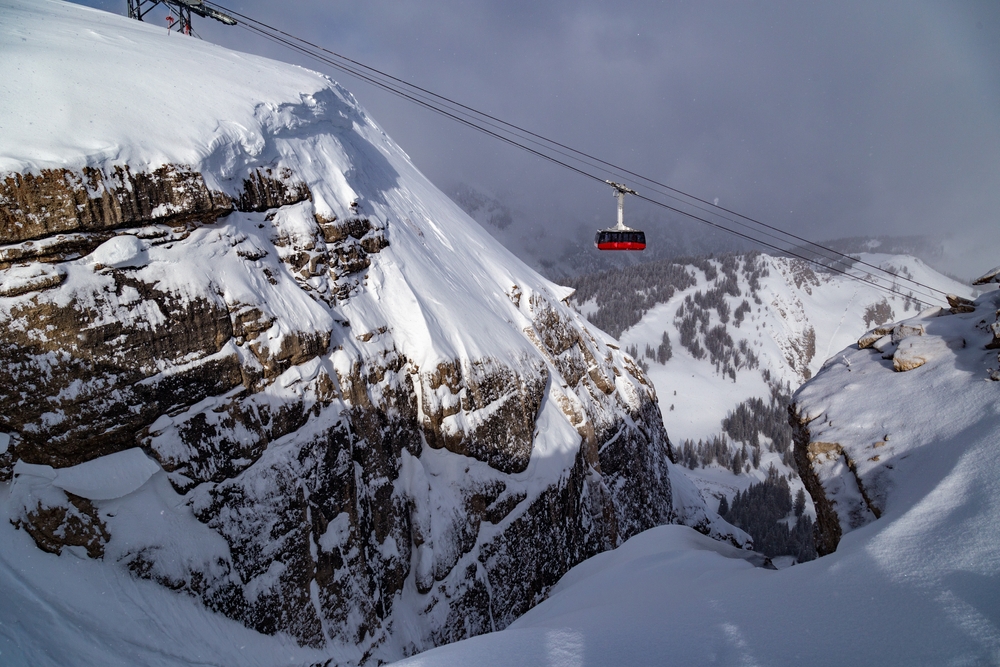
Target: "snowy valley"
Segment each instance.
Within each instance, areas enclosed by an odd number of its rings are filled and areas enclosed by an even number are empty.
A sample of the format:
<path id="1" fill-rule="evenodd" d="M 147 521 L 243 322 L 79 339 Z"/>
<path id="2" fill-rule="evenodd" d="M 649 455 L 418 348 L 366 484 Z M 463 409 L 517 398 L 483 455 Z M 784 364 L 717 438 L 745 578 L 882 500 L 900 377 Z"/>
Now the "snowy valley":
<path id="1" fill-rule="evenodd" d="M 616 337 L 652 380 L 677 461 L 715 508 L 723 498 L 728 506 L 751 485 L 782 476 L 788 493 L 771 487 L 756 492 L 790 496 L 788 506 L 767 525 L 789 521 L 792 528 L 800 515 L 810 521 L 816 516 L 794 461 L 788 406 L 795 390 L 832 358 L 874 326 L 915 314 L 935 292 L 970 298 L 977 290 L 938 273 L 919 259 L 904 255 L 862 253 L 828 271 L 799 259 L 749 253 L 685 260 L 664 261 L 578 277 L 567 282 L 577 289 L 570 303 L 598 326 Z M 764 525 L 755 534 L 755 547 L 786 563 L 804 547 L 802 538 L 772 550 L 763 542 Z M 877 269 L 900 276 L 895 281 L 898 295 L 879 288 L 873 276 L 886 275 Z M 793 511 L 793 499 L 800 497 L 806 506 Z M 812 527 L 802 525 L 798 532 L 807 536 Z"/>

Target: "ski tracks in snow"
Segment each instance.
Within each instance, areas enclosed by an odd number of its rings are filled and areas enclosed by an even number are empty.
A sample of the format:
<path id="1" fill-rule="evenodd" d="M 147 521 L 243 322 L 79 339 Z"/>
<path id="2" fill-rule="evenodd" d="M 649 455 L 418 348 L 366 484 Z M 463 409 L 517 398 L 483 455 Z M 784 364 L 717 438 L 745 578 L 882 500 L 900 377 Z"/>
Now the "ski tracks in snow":
<path id="1" fill-rule="evenodd" d="M 837 340 L 837 336 L 846 318 L 851 306 L 858 294 L 860 288 L 856 288 L 851 298 L 846 305 L 836 328 L 830 337 L 825 351 L 822 358 L 825 359 L 829 359 L 832 345 L 834 341 Z"/>

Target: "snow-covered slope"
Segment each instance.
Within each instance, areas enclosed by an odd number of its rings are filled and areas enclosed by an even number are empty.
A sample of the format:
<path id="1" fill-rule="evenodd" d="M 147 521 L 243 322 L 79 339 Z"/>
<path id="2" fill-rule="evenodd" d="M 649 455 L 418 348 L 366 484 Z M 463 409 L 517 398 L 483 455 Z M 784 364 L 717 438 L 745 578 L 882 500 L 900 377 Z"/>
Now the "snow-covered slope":
<path id="1" fill-rule="evenodd" d="M 285 660 L 289 636 L 341 664 L 391 659 L 507 624 L 537 602 L 569 567 L 651 526 L 678 520 L 735 543 L 746 539 L 705 507 L 697 491 L 668 461 L 669 445 L 651 384 L 630 358 L 562 301 L 570 294 L 524 266 L 427 181 L 345 90 L 319 74 L 220 48 L 119 17 L 51 0 L 0 0 L 0 505 L 18 533 L 0 542 L 0 599 L 18 600 L 16 619 L 5 615 L 0 634 L 19 663 L 62 664 L 82 635 L 53 629 L 78 624 L 84 609 L 94 609 L 86 641 L 113 646 L 118 661 L 233 660 L 231 637 L 188 653 L 165 648 L 185 631 L 196 602 L 275 638 L 247 640 L 261 662 Z M 61 599 L 57 587 L 77 576 L 105 577 L 125 606 L 105 611 L 101 582 L 82 582 Z M 160 605 L 148 585 L 128 583 L 125 572 L 177 591 L 179 602 Z M 135 637 L 122 609 L 148 615 L 147 635 Z M 102 664 L 99 650 L 86 649 L 76 664 Z"/>
<path id="2" fill-rule="evenodd" d="M 697 359 L 681 342 L 679 308 L 699 291 L 706 295 L 726 280 L 722 260 L 705 260 L 718 271 L 710 280 L 699 267 L 689 267 L 697 282 L 646 313 L 640 322 L 623 333 L 619 342 L 643 353 L 647 345 L 656 350 L 665 331 L 672 341 L 673 357 L 663 365 L 650 358 L 648 374 L 660 393 L 665 422 L 674 441 L 703 438 L 717 431 L 720 421 L 736 404 L 752 396 L 767 396 L 767 388 L 760 371 L 768 370 L 773 382 L 791 385 L 793 389 L 817 372 L 824 362 L 873 326 L 918 310 L 916 303 L 838 274 L 824 272 L 799 260 L 760 255 L 735 256 L 736 294 L 723 291 L 721 296 L 729 315 L 723 322 L 718 309 L 711 305 L 697 310 L 708 314 L 706 330 L 724 324 L 733 344 L 724 346 L 738 351 L 743 340 L 759 362 L 756 368 L 745 363 L 714 364 L 699 324 L 696 339 L 707 354 Z M 914 280 L 943 291 L 970 298 L 974 293 L 972 288 L 943 276 L 919 260 L 910 256 L 861 254 L 865 262 L 912 276 Z M 750 309 L 738 320 L 735 314 L 745 300 Z M 753 286 L 750 265 L 755 263 L 758 273 L 757 284 Z M 862 265 L 851 270 L 854 275 L 866 275 Z M 912 288 L 901 282 L 900 290 L 909 294 Z M 734 374 L 723 372 L 727 366 Z"/>
<path id="3" fill-rule="evenodd" d="M 843 535 L 871 523 L 917 492 L 928 493 L 961 453 L 944 449 L 940 443 L 980 438 L 1000 417 L 1000 402 L 996 386 L 1000 332 L 1000 291 L 991 291 L 975 302 L 953 298 L 951 309 L 931 308 L 910 319 L 876 328 L 859 338 L 858 344 L 829 360 L 823 368 L 823 382 L 808 383 L 796 395 L 796 459 L 818 508 L 820 545 L 823 551 L 833 551 Z M 942 491 L 936 499 L 947 505 L 958 501 Z M 857 400 L 844 400 L 844 395 L 857 394 Z M 929 510 L 936 503 L 933 498 L 926 501 Z"/>
<path id="4" fill-rule="evenodd" d="M 858 508 L 859 488 L 845 461 L 854 461 L 880 517 L 853 524 L 842 514 L 845 530 L 835 552 L 811 562 L 776 571 L 753 568 L 718 545 L 677 526 L 658 527 L 633 538 L 617 550 L 597 556 L 569 571 L 550 598 L 505 630 L 428 652 L 400 664 L 427 667 L 459 665 L 819 665 L 1000 665 L 1000 465 L 1000 382 L 994 380 L 1000 346 L 1000 291 L 982 295 L 971 308 L 959 302 L 956 314 L 932 311 L 888 329 L 898 332 L 877 349 L 854 346 L 838 351 L 795 396 L 795 410 L 804 422 L 795 448 L 837 510 Z M 903 372 L 904 360 L 919 357 L 924 363 Z"/>

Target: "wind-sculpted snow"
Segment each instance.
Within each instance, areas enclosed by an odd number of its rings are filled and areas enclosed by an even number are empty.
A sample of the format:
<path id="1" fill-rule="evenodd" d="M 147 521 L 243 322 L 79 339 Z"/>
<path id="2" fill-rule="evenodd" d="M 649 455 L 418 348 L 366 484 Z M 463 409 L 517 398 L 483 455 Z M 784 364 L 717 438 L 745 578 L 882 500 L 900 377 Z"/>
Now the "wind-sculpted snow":
<path id="1" fill-rule="evenodd" d="M 225 50 L 132 21 L 61 3 L 1 0 L 0 73 L 8 93 L 0 101 L 5 140 L 0 157 L 0 364 L 6 371 L 0 387 L 0 503 L 13 524 L 31 535 L 52 572 L 76 556 L 103 559 L 103 567 L 161 584 L 262 633 L 287 635 L 338 663 L 353 664 L 401 657 L 441 643 L 502 627 L 542 600 L 569 567 L 655 525 L 678 521 L 742 547 L 747 538 L 707 509 L 697 491 L 675 470 L 653 387 L 634 361 L 565 304 L 570 291 L 547 282 L 505 251 L 422 176 L 344 89 L 318 74 Z M 59 652 L 27 634 L 15 637 L 25 662 L 40 663 Z M 164 61 L 189 72 L 182 80 L 150 76 Z M 43 600 L 48 592 L 34 587 L 18 600 Z M 141 650 L 158 651 L 155 637 Z"/>

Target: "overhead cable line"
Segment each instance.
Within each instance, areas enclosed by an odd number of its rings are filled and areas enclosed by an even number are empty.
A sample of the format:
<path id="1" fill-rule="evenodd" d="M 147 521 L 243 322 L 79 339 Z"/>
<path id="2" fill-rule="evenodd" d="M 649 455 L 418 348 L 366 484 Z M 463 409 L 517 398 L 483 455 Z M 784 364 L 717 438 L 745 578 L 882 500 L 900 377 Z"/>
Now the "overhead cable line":
<path id="1" fill-rule="evenodd" d="M 505 136 L 489 130 L 468 119 L 434 105 L 425 99 L 420 99 L 385 82 L 345 65 L 313 52 L 309 49 L 290 41 L 294 36 L 287 39 L 279 37 L 253 25 L 243 24 L 243 26 L 268 39 L 286 46 L 381 88 L 396 95 L 453 119 L 472 128 L 592 179 L 604 182 L 604 179 Z M 780 253 L 801 259 L 826 269 L 872 285 L 882 290 L 904 298 L 910 298 L 922 304 L 930 304 L 916 297 L 912 292 L 908 294 L 853 275 L 846 271 L 765 241 L 751 235 L 745 234 L 699 216 L 647 197 L 640 197 L 648 202 L 699 221 Z M 876 267 L 894 278 L 900 278 L 897 274 Z M 288 34 L 278 30 L 274 30 L 280 34 Z M 266 26 L 260 22 L 252 22 Z M 853 258 L 849 258 L 853 262 L 857 261 Z M 870 280 L 876 278 L 869 275 Z"/>
<path id="2" fill-rule="evenodd" d="M 941 295 L 946 292 L 857 258 L 851 257 L 847 254 L 732 210 L 642 175 L 519 126 L 407 81 L 269 25 L 245 15 L 235 12 L 209 1 L 205 4 L 215 5 L 245 20 L 259 25 L 295 41 L 361 68 L 376 75 L 390 80 L 411 90 L 428 95 L 440 101 L 494 122 L 512 130 L 565 150 L 616 171 L 633 177 L 649 185 L 655 186 L 710 207 L 706 209 L 663 192 L 664 195 L 711 215 L 717 215 L 727 221 L 745 228 L 752 228 L 740 221 L 720 215 L 718 210 L 740 218 L 760 227 L 777 233 L 830 255 L 824 257 L 829 260 L 859 264 L 892 277 Z M 771 234 L 762 232 L 768 237 L 783 240 Z M 560 151 L 555 151 L 566 157 L 575 158 Z"/>
<path id="3" fill-rule="evenodd" d="M 273 42 L 283 45 L 400 97 L 537 156 L 594 180 L 605 182 L 604 178 L 550 155 L 548 151 L 610 174 L 624 173 L 653 186 L 657 193 L 687 206 L 776 240 L 785 241 L 781 237 L 722 215 L 719 210 L 833 255 L 820 257 L 829 261 L 859 264 L 937 294 L 945 292 L 856 258 L 717 205 L 505 121 L 393 76 L 213 2 L 205 2 L 241 19 L 240 26 Z M 868 280 L 816 259 L 782 247 L 690 212 L 640 194 L 640 199 L 709 225 L 754 243 L 877 287 L 887 292 L 925 304 L 930 303 L 917 298 L 912 291 L 908 294 L 872 281 L 886 277 L 870 275 Z M 674 196 L 672 192 L 712 208 L 705 208 Z M 919 289 L 920 296 L 935 298 Z M 525 142 L 535 145 L 541 150 L 528 146 Z M 662 192 L 657 188 L 664 188 L 670 192 Z"/>

